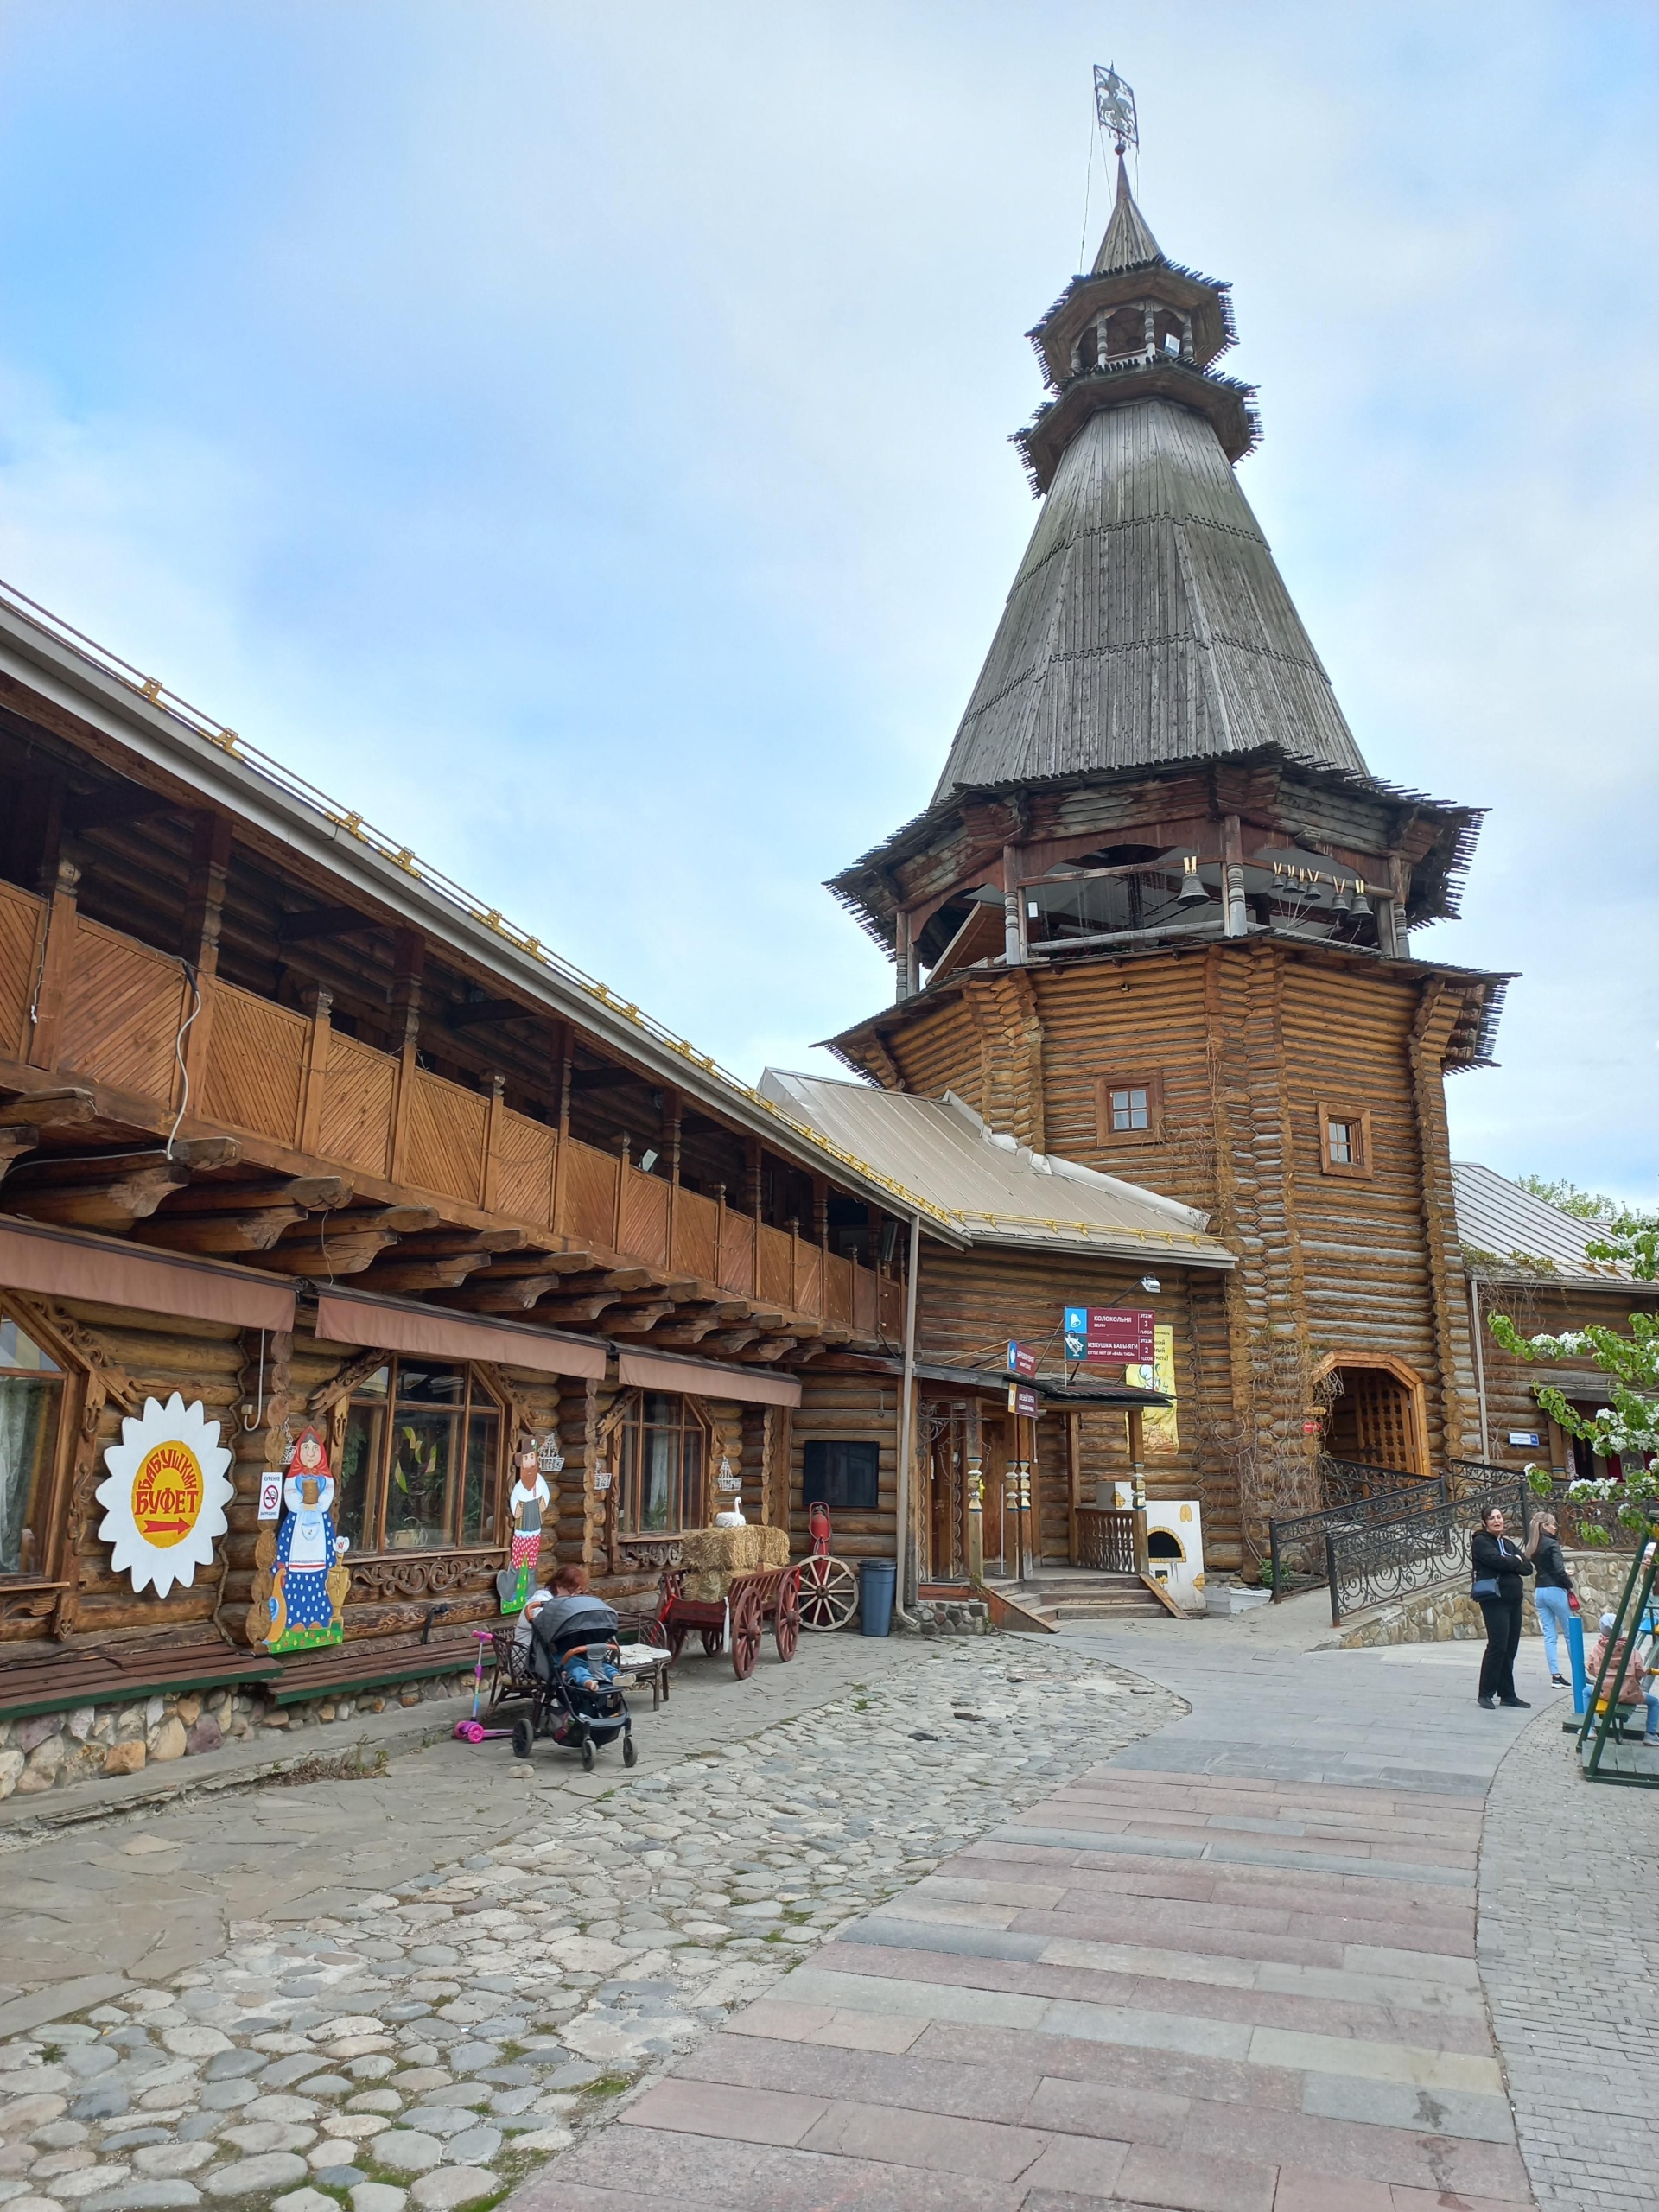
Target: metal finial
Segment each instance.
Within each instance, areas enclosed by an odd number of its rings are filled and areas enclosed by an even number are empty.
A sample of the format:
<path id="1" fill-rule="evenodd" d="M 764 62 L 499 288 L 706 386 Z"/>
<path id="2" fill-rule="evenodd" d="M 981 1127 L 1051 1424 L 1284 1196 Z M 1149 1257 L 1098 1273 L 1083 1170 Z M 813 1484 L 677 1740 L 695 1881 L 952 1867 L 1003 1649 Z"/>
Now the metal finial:
<path id="1" fill-rule="evenodd" d="M 1116 72 L 1114 65 L 1094 65 L 1094 80 L 1097 119 L 1100 127 L 1112 134 L 1116 150 L 1121 156 L 1130 144 L 1138 148 L 1138 124 L 1133 89 Z"/>

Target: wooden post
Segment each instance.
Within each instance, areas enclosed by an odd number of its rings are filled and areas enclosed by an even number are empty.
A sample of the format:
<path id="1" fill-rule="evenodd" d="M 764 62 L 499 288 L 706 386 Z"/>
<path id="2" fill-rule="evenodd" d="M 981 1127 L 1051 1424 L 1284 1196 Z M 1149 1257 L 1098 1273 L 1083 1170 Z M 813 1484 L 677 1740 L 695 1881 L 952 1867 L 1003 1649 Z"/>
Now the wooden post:
<path id="1" fill-rule="evenodd" d="M 44 944 L 41 953 L 38 986 L 30 1011 L 31 1033 L 28 1052 L 28 1065 L 48 1069 L 55 1066 L 62 1016 L 72 971 L 78 922 L 77 893 L 81 873 L 73 861 L 60 859 L 46 919 Z"/>
<path id="2" fill-rule="evenodd" d="M 1147 1528 L 1144 1468 L 1144 1415 L 1142 1408 L 1135 1405 L 1128 1409 L 1128 1446 L 1131 1467 L 1132 1494 L 1135 1514 L 1135 1545 L 1136 1572 L 1144 1575 L 1149 1571 Z"/>
<path id="3" fill-rule="evenodd" d="M 195 817 L 190 869 L 181 921 L 180 947 L 182 958 L 194 970 L 200 1002 L 184 1037 L 182 1048 L 187 1076 L 193 1090 L 200 1094 L 208 1061 L 213 1008 L 213 982 L 216 976 L 223 908 L 232 846 L 232 823 L 229 817 L 207 811 Z"/>
<path id="4" fill-rule="evenodd" d="M 505 1116 L 505 1074 L 493 1071 L 487 1078 L 487 1102 L 483 1156 L 481 1166 L 479 1203 L 486 1211 L 496 1210 L 499 1139 Z"/>
<path id="5" fill-rule="evenodd" d="M 1003 887 L 1005 945 L 1004 956 L 1005 964 L 1011 968 L 1021 964 L 1021 940 L 1019 893 L 1016 886 L 1020 869 L 1020 855 L 1017 847 L 1009 844 L 1003 849 Z"/>
<path id="6" fill-rule="evenodd" d="M 764 1190 L 762 1147 L 759 1140 L 751 1138 L 745 1142 L 747 1183 L 747 1210 L 758 1226 L 761 1223 Z"/>
<path id="7" fill-rule="evenodd" d="M 332 995 L 327 989 L 314 986 L 308 993 L 311 1021 L 302 1084 L 298 1128 L 296 1134 L 296 1148 L 312 1154 L 319 1149 L 320 1128 L 329 1058 Z"/>
<path id="8" fill-rule="evenodd" d="M 394 1105 L 387 1178 L 395 1182 L 406 1180 L 407 1130 L 416 1067 L 420 1014 L 421 987 L 425 956 L 424 940 L 414 931 L 401 929 L 396 932 L 391 1006 L 394 1037 L 397 1040 L 400 1063 Z"/>
<path id="9" fill-rule="evenodd" d="M 1223 819 L 1224 934 L 1229 938 L 1243 938 L 1248 934 L 1249 917 L 1245 902 L 1241 822 L 1236 815 L 1227 815 Z"/>
<path id="10" fill-rule="evenodd" d="M 967 1574 L 971 1584 L 976 1587 L 982 1586 L 984 1576 L 982 1445 L 980 1408 L 977 1399 L 971 1399 L 968 1406 L 965 1443 L 966 1456 L 964 1534 Z"/>
<path id="11" fill-rule="evenodd" d="M 572 1061 L 572 1040 L 569 1025 L 562 1023 L 559 1057 L 559 1078 L 556 1138 L 554 1166 L 551 1221 L 550 1225 L 556 1233 L 563 1231 L 564 1197 L 566 1184 L 566 1166 L 569 1133 Z"/>
<path id="12" fill-rule="evenodd" d="M 895 1002 L 902 1001 L 913 994 L 915 987 L 914 970 L 914 948 L 909 909 L 900 907 L 895 917 L 896 947 L 895 951 Z"/>
<path id="13" fill-rule="evenodd" d="M 715 1200 L 716 1211 L 714 1266 L 714 1277 L 716 1286 L 723 1286 L 723 1255 L 726 1209 L 726 1185 L 719 1184 L 715 1186 Z"/>
<path id="14" fill-rule="evenodd" d="M 622 1250 L 621 1237 L 622 1217 L 626 1184 L 630 1166 L 631 1140 L 627 1131 L 623 1131 L 620 1141 L 620 1166 L 615 1186 L 616 1193 L 613 1225 L 612 1249 L 619 1253 Z"/>
<path id="15" fill-rule="evenodd" d="M 1081 1415 L 1077 1410 L 1068 1410 L 1065 1416 L 1068 1488 L 1068 1555 L 1072 1564 L 1077 1564 L 1078 1536 L 1078 1514 L 1081 1503 Z"/>

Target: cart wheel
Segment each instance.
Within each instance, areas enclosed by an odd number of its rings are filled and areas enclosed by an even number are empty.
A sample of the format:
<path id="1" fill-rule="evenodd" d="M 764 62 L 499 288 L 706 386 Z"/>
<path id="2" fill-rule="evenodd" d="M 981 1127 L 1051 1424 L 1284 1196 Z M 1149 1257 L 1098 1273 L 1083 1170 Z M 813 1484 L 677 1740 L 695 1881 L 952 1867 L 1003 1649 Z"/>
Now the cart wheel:
<path id="1" fill-rule="evenodd" d="M 625 1766 L 631 1768 L 636 1764 L 638 1752 L 630 1732 L 624 1734 L 622 1756 Z"/>
<path id="2" fill-rule="evenodd" d="M 671 1624 L 665 1630 L 665 1648 L 669 1650 L 671 1665 L 677 1665 L 680 1659 L 687 1635 L 685 1626 Z"/>
<path id="3" fill-rule="evenodd" d="M 798 1648 L 801 1619 L 801 1613 L 796 1577 L 791 1570 L 785 1573 L 780 1581 L 774 1618 L 774 1637 L 778 1657 L 781 1662 L 791 1660 Z"/>
<path id="4" fill-rule="evenodd" d="M 748 1679 L 754 1670 L 762 1636 L 763 1617 L 758 1588 L 751 1587 L 738 1593 L 731 1602 L 731 1656 L 734 1675 L 739 1681 Z"/>
<path id="5" fill-rule="evenodd" d="M 706 1628 L 699 1631 L 704 1653 L 710 1657 L 718 1656 L 721 1649 L 724 1640 L 724 1630 Z"/>
<path id="6" fill-rule="evenodd" d="M 531 1757 L 534 1740 L 533 1723 L 529 1717 L 520 1717 L 514 1723 L 512 1739 L 512 1750 L 514 1756 L 521 1759 L 528 1759 Z"/>
<path id="7" fill-rule="evenodd" d="M 844 1561 L 827 1555 L 810 1558 L 800 1563 L 798 1599 L 800 1625 L 811 1631 L 827 1631 L 844 1628 L 851 1619 L 857 1607 L 858 1588 L 853 1568 Z"/>
<path id="8" fill-rule="evenodd" d="M 581 1755 L 582 1764 L 584 1772 L 591 1772 L 594 1767 L 595 1759 L 594 1747 L 591 1738 L 584 1736 L 581 1748 Z"/>

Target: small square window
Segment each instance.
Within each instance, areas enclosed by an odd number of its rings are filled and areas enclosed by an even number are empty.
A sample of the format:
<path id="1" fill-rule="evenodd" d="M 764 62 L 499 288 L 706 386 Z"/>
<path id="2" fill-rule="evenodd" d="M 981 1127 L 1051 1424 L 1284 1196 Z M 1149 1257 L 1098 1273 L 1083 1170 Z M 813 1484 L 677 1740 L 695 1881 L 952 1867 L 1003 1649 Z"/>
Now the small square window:
<path id="1" fill-rule="evenodd" d="M 1373 1175 L 1370 1111 L 1321 1103 L 1319 1108 L 1319 1166 L 1326 1175 L 1369 1179 Z"/>
<path id="2" fill-rule="evenodd" d="M 1096 1141 L 1104 1145 L 1139 1145 L 1160 1142 L 1162 1138 L 1162 1077 L 1159 1073 L 1105 1075 L 1096 1079 Z"/>
<path id="3" fill-rule="evenodd" d="M 832 1511 L 874 1512 L 878 1509 L 880 1450 L 877 1441 L 860 1440 L 807 1440 L 803 1446 L 804 1503 L 823 1503 Z"/>

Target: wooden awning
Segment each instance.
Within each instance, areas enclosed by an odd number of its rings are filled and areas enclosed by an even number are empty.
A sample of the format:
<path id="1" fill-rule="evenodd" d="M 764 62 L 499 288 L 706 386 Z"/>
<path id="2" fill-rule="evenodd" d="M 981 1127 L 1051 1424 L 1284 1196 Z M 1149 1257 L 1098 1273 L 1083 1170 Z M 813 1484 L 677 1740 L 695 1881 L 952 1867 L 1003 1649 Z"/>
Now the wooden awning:
<path id="1" fill-rule="evenodd" d="M 0 1284 L 15 1290 L 141 1309 L 176 1317 L 282 1331 L 292 1329 L 296 1302 L 290 1285 L 245 1269 L 156 1250 L 141 1250 L 113 1239 L 8 1218 L 0 1223 Z"/>
<path id="2" fill-rule="evenodd" d="M 319 1292 L 316 1334 L 324 1340 L 442 1358 L 484 1360 L 543 1373 L 598 1379 L 606 1374 L 607 1351 L 603 1343 L 403 1301 L 331 1289 Z"/>
<path id="3" fill-rule="evenodd" d="M 625 1351 L 619 1352 L 619 1379 L 622 1385 L 745 1402 L 795 1407 L 801 1403 L 801 1383 L 793 1377 L 753 1369 L 737 1369 L 666 1354 Z"/>

